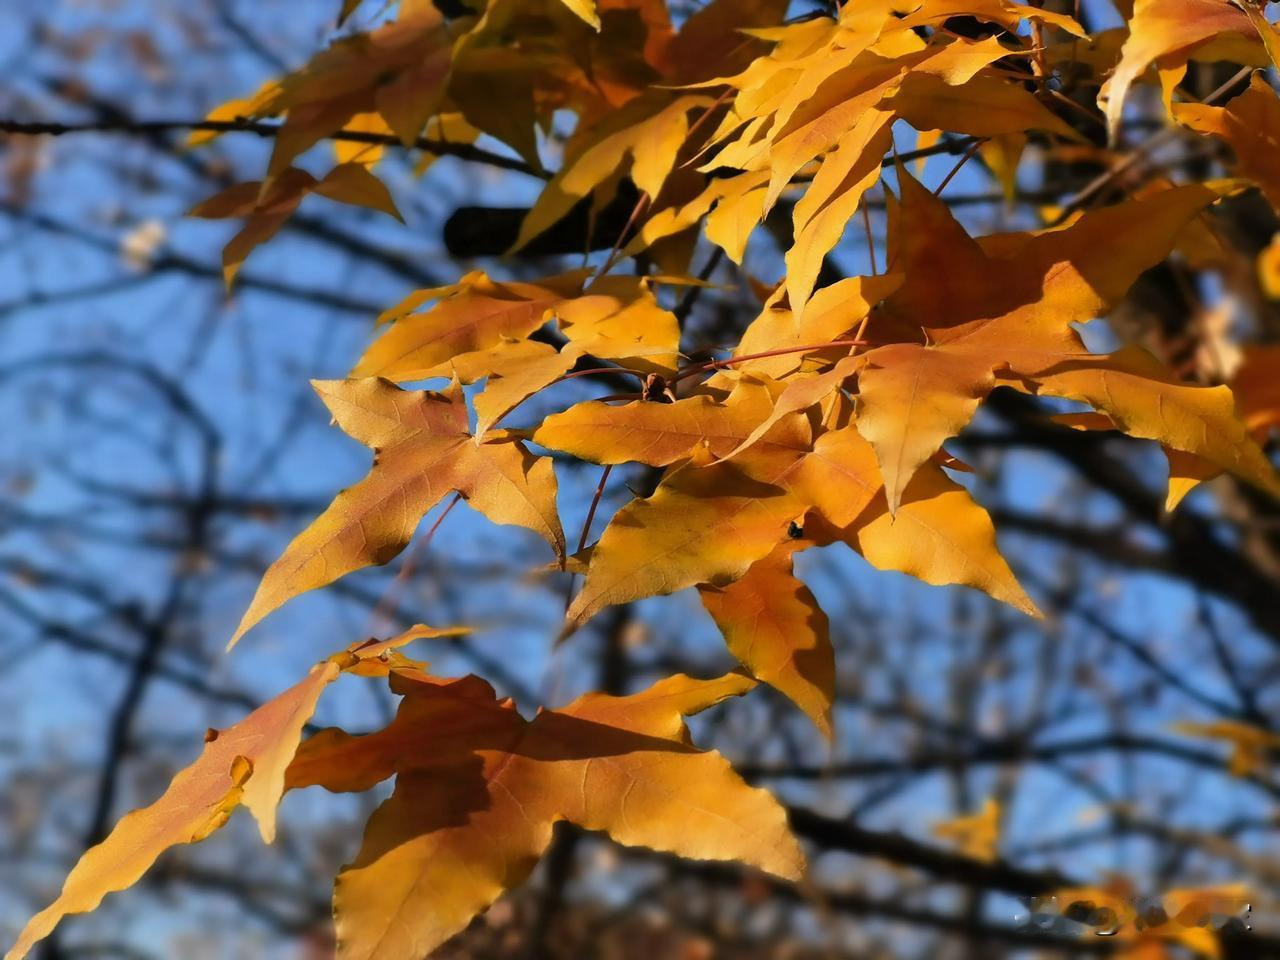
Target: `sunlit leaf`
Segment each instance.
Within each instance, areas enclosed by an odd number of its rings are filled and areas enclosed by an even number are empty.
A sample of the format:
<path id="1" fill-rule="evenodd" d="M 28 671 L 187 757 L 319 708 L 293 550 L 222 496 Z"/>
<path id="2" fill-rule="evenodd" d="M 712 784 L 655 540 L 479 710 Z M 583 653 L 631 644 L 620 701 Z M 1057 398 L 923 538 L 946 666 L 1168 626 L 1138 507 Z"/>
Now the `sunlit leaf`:
<path id="1" fill-rule="evenodd" d="M 498 523 L 521 525 L 539 534 L 562 556 L 565 546 L 556 508 L 556 482 L 549 459 L 532 456 L 519 441 L 506 439 L 474 443 L 461 389 L 455 384 L 448 392 L 403 391 L 381 378 L 315 382 L 314 386 L 343 430 L 375 451 L 373 468 L 363 480 L 339 493 L 329 508 L 293 541 L 267 571 L 233 638 L 232 644 L 263 617 L 293 597 L 329 583 L 357 569 L 389 562 L 406 546 L 423 516 L 449 493 L 459 492 L 471 506 Z"/>
<path id="2" fill-rule="evenodd" d="M 723 587 L 702 586 L 698 589 L 703 603 L 721 630 L 731 653 L 758 679 L 778 689 L 796 703 L 828 739 L 832 736 L 831 712 L 835 680 L 835 659 L 829 636 L 828 619 L 810 590 L 794 575 L 792 553 L 798 542 L 785 542 L 751 566 L 740 580 Z"/>
<path id="3" fill-rule="evenodd" d="M 745 785 L 719 754 L 695 749 L 681 718 L 751 689 L 753 680 L 734 674 L 705 682 L 677 675 L 627 698 L 593 694 L 527 721 L 477 677 L 448 681 L 406 672 L 392 677 L 392 688 L 404 698 L 394 721 L 385 730 L 359 738 L 328 730 L 305 743 L 290 774 L 290 786 L 322 785 L 335 790 L 364 789 L 394 774 L 395 790 L 368 822 L 360 855 L 337 876 L 334 901 L 339 957 L 369 960 L 424 956 L 527 876 L 551 841 L 553 824 L 561 820 L 606 833 L 622 845 L 641 845 L 699 859 L 737 859 L 788 879 L 798 878 L 804 858 L 787 828 L 784 811 L 768 793 Z"/>
<path id="4" fill-rule="evenodd" d="M 338 665 L 328 662 L 315 667 L 305 679 L 248 715 L 244 720 L 222 731 L 210 730 L 200 757 L 179 773 L 157 801 L 122 818 L 105 840 L 87 851 L 67 878 L 57 899 L 30 920 L 5 958 L 12 960 L 25 956 L 34 944 L 48 936 L 64 916 L 94 910 L 106 894 L 131 887 L 169 847 L 201 841 L 224 825 L 236 807 L 244 804 L 258 821 L 263 840 L 271 843 L 276 833 L 276 807 L 285 788 L 285 773 L 322 692 L 340 673 Z"/>

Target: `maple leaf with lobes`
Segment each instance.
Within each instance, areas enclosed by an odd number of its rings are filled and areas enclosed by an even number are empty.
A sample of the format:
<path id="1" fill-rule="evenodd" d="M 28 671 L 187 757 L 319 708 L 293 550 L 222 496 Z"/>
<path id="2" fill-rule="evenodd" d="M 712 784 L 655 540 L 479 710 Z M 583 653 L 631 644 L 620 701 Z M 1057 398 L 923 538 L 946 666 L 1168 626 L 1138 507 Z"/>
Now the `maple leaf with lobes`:
<path id="1" fill-rule="evenodd" d="M 387 563 L 405 547 L 423 516 L 449 493 L 457 491 L 475 508 L 497 523 L 521 525 L 539 534 L 563 557 L 564 539 L 556 508 L 556 483 L 550 460 L 533 456 L 518 440 L 503 438 L 477 443 L 470 432 L 463 391 L 456 383 L 445 393 L 405 391 L 380 378 L 317 381 L 313 384 L 343 430 L 375 451 L 374 466 L 364 479 L 337 495 L 330 507 L 298 535 L 266 572 L 250 606 L 231 640 L 232 645 L 264 616 L 294 596 L 325 585 L 359 568 Z"/>
<path id="2" fill-rule="evenodd" d="M 701 859 L 736 859 L 786 879 L 799 879 L 805 861 L 780 805 L 766 791 L 746 785 L 720 754 L 695 748 L 682 718 L 752 689 L 754 681 L 738 673 L 704 681 L 677 674 L 629 697 L 590 693 L 560 709 L 543 711 L 528 722 L 478 676 L 446 681 L 411 670 L 392 674 L 391 687 L 404 698 L 392 724 L 364 737 L 327 729 L 302 745 L 289 775 L 290 788 L 318 785 L 337 791 L 364 790 L 395 774 L 395 790 L 369 820 L 359 856 L 338 875 L 333 898 L 341 960 L 389 960 L 425 956 L 532 871 L 560 820 L 609 834 L 614 840 Z"/>
<path id="3" fill-rule="evenodd" d="M 1226 389 L 1174 385 L 1152 359 L 1140 362 L 1127 354 L 1107 358 L 1090 355 L 1072 325 L 1095 319 L 1120 299 L 1139 275 L 1166 257 L 1182 229 L 1218 196 L 1212 188 L 1199 185 L 1180 187 L 1085 214 L 1068 227 L 1034 234 L 1000 234 L 973 240 L 944 204 L 904 171 L 899 171 L 902 196 L 892 269 L 905 275 L 903 283 L 872 316 L 867 334 L 875 345 L 865 353 L 858 379 L 858 429 L 875 448 L 892 513 L 917 469 L 969 423 L 982 399 L 1000 382 L 1094 404 L 1135 435 L 1160 440 L 1172 448 L 1200 455 L 1260 486 L 1275 488 L 1274 472 L 1263 454 L 1241 429 L 1228 402 L 1211 400 Z M 1118 383 L 1130 388 L 1121 392 L 1106 389 Z M 1181 402 L 1168 405 L 1173 391 Z"/>

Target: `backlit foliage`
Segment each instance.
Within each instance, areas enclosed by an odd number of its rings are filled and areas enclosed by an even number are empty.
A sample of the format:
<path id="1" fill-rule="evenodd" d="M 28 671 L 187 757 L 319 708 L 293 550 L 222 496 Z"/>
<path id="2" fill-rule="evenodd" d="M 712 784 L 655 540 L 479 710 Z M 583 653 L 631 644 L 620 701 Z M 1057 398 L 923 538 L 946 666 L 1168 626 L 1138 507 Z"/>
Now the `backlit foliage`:
<path id="1" fill-rule="evenodd" d="M 791 20 L 786 0 L 714 0 L 676 23 L 662 0 L 470 0 L 471 14 L 447 18 L 428 0 L 402 0 L 365 32 L 348 33 L 298 70 L 211 111 L 210 119 L 279 121 L 264 179 L 234 186 L 198 205 L 192 215 L 244 221 L 223 255 L 227 282 L 310 194 L 400 216 L 376 166 L 388 148 L 468 158 L 482 135 L 510 147 L 511 164 L 545 180 L 510 252 L 530 246 L 585 201 L 597 213 L 633 186 L 638 198 L 627 229 L 596 267 L 527 282 L 480 270 L 390 306 L 348 379 L 314 383 L 338 427 L 374 452 L 369 472 L 304 529 L 268 570 L 232 641 L 290 599 L 401 553 L 430 509 L 459 496 L 495 523 L 528 528 L 548 544 L 547 561 L 582 578 L 566 614 L 566 635 L 610 607 L 695 587 L 743 671 L 711 680 L 673 676 L 629 697 L 594 693 L 526 720 L 481 678 L 442 679 L 400 649 L 439 630 L 355 644 L 229 730 L 211 732 L 204 752 L 153 805 L 129 815 L 76 866 L 58 899 L 31 921 L 8 956 L 21 957 L 59 921 L 134 883 L 167 847 L 204 839 L 244 804 L 272 840 L 277 802 L 287 789 L 367 790 L 394 776 L 395 790 L 369 821 L 360 854 L 337 878 L 334 904 L 342 958 L 408 958 L 428 953 L 531 872 L 561 819 L 633 844 L 701 859 L 738 860 L 793 881 L 805 862 L 779 803 L 692 742 L 683 718 L 766 682 L 785 694 L 830 738 L 835 669 L 826 616 L 792 566 L 796 552 L 843 542 L 877 568 L 980 590 L 1035 617 L 1038 611 L 999 552 L 992 517 L 951 474 L 966 468 L 945 450 L 998 386 L 1084 405 L 1061 423 L 1158 442 L 1170 459 L 1169 509 L 1196 484 L 1226 471 L 1273 495 L 1280 483 L 1259 442 L 1280 423 L 1280 352 L 1249 349 L 1229 385 L 1189 384 L 1139 347 L 1093 353 L 1079 328 L 1115 307 L 1142 273 L 1172 257 L 1212 256 L 1215 203 L 1254 188 L 1280 208 L 1280 98 L 1261 72 L 1225 102 L 1196 102 L 1179 86 L 1192 60 L 1266 68 L 1280 47 L 1261 6 L 1224 0 L 1136 0 L 1126 29 L 1090 37 L 1072 16 L 1008 0 L 855 0 Z M 1010 192 L 1026 150 L 1046 158 L 1090 156 L 1120 175 L 1126 167 L 1125 100 L 1137 85 L 1158 85 L 1170 125 L 1225 142 L 1236 160 L 1232 180 L 1135 183 L 1129 198 L 1102 205 L 1095 190 L 1044 210 L 1039 229 L 972 237 L 939 193 L 918 181 L 916 161 L 937 153 L 979 159 Z M 707 281 L 690 264 L 702 238 L 739 263 L 750 238 L 781 203 L 792 221 L 781 281 L 758 285 L 759 313 L 719 360 L 687 357 L 682 300 Z M 553 454 L 604 466 L 647 464 L 656 482 L 577 548 L 561 529 Z M 401 706 L 384 730 L 357 736 L 333 729 L 302 737 L 320 694 L 343 672 L 390 684 Z M 884 181 L 888 230 L 873 239 L 868 275 L 826 282 L 822 262 L 860 217 L 865 193 Z M 533 395 L 577 373 L 614 383 L 609 397 L 577 403 L 526 429 L 503 428 L 504 417 Z M 998 805 L 937 830 L 980 860 L 996 858 Z M 1235 771 L 1245 776 L 1272 742 L 1245 729 L 1195 729 L 1236 745 Z M 1083 72 L 1101 91 L 1088 110 L 1055 94 L 1055 76 Z M 539 142 L 568 113 L 576 124 L 555 170 L 544 170 Z M 318 178 L 294 165 L 299 155 L 333 138 L 332 170 Z M 1280 256 L 1275 245 L 1257 260 L 1261 289 L 1280 298 Z M 985 26 L 971 37 L 952 28 L 960 18 Z M 896 155 L 913 130 L 917 156 Z"/>

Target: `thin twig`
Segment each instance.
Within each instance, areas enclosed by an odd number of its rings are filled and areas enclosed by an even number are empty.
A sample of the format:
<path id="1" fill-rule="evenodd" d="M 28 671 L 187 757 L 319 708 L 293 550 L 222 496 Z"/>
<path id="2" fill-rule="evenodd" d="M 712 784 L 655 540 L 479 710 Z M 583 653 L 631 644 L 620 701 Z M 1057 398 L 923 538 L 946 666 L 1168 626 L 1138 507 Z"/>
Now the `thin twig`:
<path id="1" fill-rule="evenodd" d="M 951 181 L 959 172 L 964 165 L 974 156 L 982 144 L 986 142 L 985 139 L 979 139 L 970 145 L 964 154 L 933 192 L 934 196 L 940 196 Z"/>
<path id="2" fill-rule="evenodd" d="M 1099 193 L 1123 174 L 1144 160 L 1153 152 L 1174 139 L 1182 132 L 1182 127 L 1168 127 L 1149 138 L 1120 163 L 1101 174 L 1088 184 L 1073 198 L 1065 204 L 1049 226 L 1058 226 L 1074 213 L 1084 207 Z M 1251 75 L 1255 68 L 1245 67 L 1203 99 L 1203 104 L 1212 104 L 1229 92 L 1242 80 Z"/>
<path id="3" fill-rule="evenodd" d="M 942 154 L 956 154 L 968 148 L 976 142 L 980 143 L 984 138 L 972 136 L 967 137 L 946 139 L 929 147 L 900 153 L 895 150 L 892 156 L 886 158 L 881 161 L 881 168 L 889 168 L 900 162 L 904 164 L 914 160 Z"/>
<path id="4" fill-rule="evenodd" d="M 682 327 L 705 288 L 702 284 L 694 284 L 689 288 L 681 299 L 673 312 Z M 697 280 L 708 281 L 720 263 L 724 255 L 724 249 L 716 244 L 697 276 Z"/>
<path id="5" fill-rule="evenodd" d="M 593 368 L 572 372 L 563 375 L 554 382 L 558 383 L 590 375 L 610 375 L 620 373 L 627 373 L 637 377 L 643 381 L 648 376 L 644 372 L 621 366 L 611 366 Z"/>

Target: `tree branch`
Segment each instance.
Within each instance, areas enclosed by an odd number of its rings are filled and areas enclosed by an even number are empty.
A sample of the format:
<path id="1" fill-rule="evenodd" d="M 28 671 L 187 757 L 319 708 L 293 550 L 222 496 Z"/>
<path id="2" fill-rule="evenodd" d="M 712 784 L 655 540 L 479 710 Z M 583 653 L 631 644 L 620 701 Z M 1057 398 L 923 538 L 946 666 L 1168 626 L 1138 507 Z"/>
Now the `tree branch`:
<path id="1" fill-rule="evenodd" d="M 222 133 L 250 133 L 267 139 L 277 136 L 283 128 L 282 124 L 244 119 L 227 121 L 152 120 L 148 121 L 109 118 L 73 123 L 0 119 L 0 133 L 59 136 L 86 133 L 118 133 L 150 136 L 181 131 L 200 131 Z M 470 144 L 418 137 L 411 146 L 431 153 L 450 156 L 548 180 L 550 175 L 516 158 L 508 157 Z M 353 130 L 340 130 L 326 137 L 331 140 L 389 146 L 402 146 L 403 142 L 395 135 Z"/>

